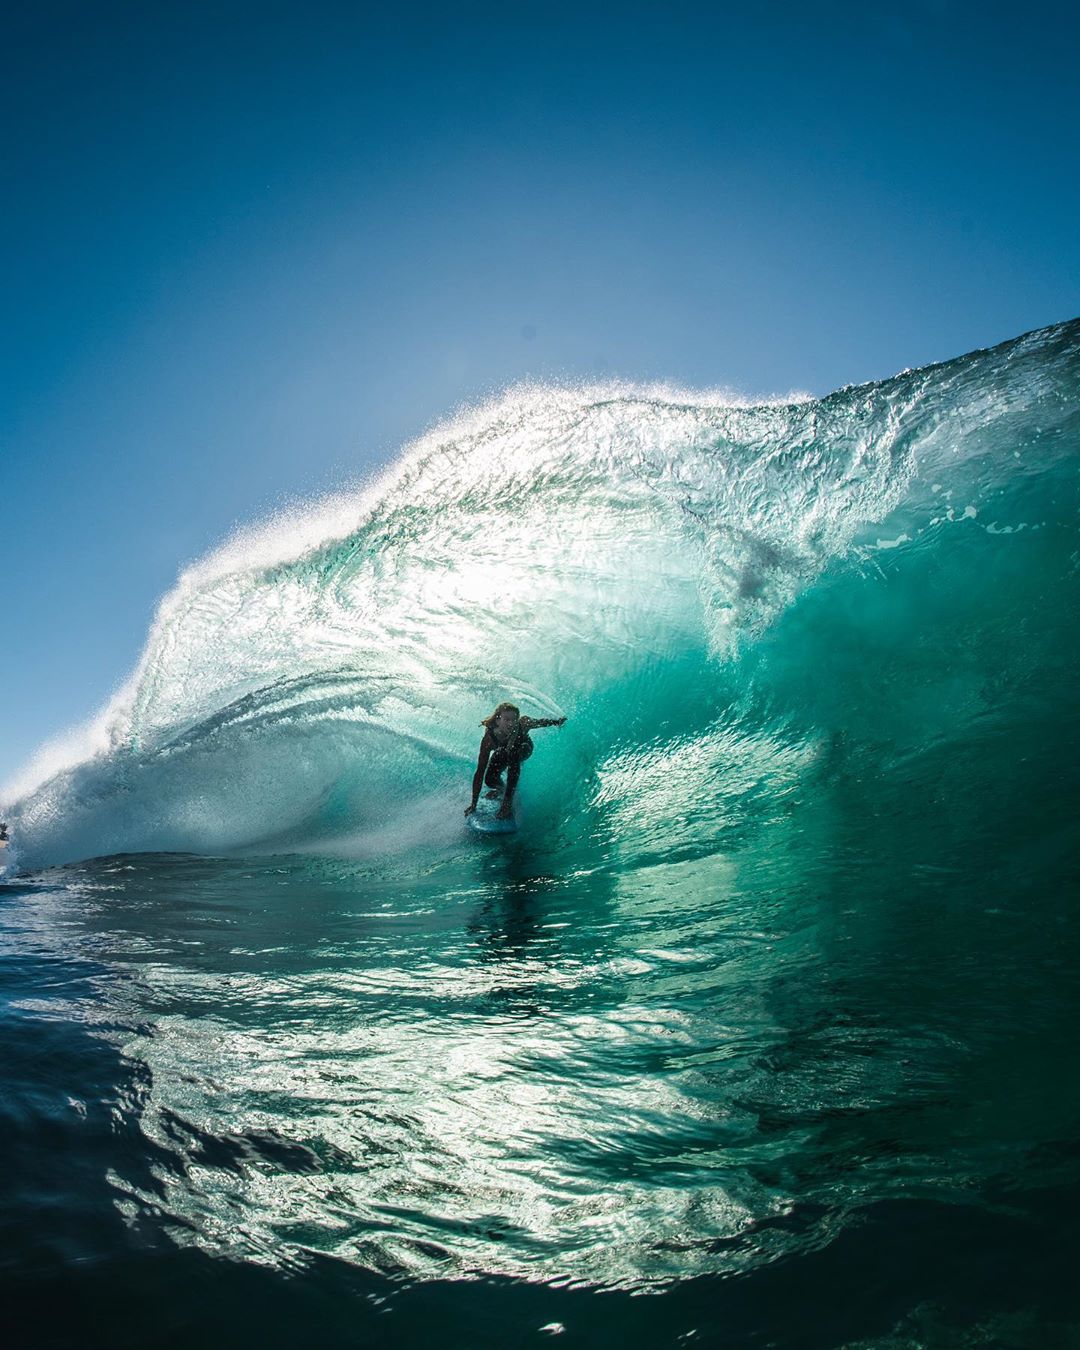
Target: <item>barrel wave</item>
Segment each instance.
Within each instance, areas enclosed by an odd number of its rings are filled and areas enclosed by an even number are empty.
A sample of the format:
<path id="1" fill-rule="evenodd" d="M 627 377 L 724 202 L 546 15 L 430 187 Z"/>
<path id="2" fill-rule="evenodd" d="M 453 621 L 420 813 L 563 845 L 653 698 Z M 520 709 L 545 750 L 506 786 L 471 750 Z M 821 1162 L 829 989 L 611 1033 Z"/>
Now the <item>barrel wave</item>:
<path id="1" fill-rule="evenodd" d="M 1080 320 L 878 383 L 764 405 L 658 387 L 521 388 L 434 429 L 375 482 L 253 527 L 186 572 L 161 605 L 136 673 L 88 730 L 44 751 L 5 796 L 15 855 L 0 893 L 3 1222 L 11 1298 L 60 1321 L 48 1344 L 292 1343 L 317 1323 L 320 1344 L 565 1345 L 868 1347 L 1074 1344 L 1080 1331 L 1071 1290 L 1080 1189 L 1076 865 L 1080 563 Z M 480 719 L 504 698 L 566 725 L 539 731 L 521 782 L 522 827 L 511 838 L 481 838 L 464 827 Z"/>
<path id="2" fill-rule="evenodd" d="M 717 842 L 719 830 L 760 819 L 842 761 L 915 786 L 924 770 L 938 788 L 953 754 L 978 776 L 999 772 L 998 755 L 1067 685 L 1076 574 L 1077 325 L 824 398 L 754 407 L 656 389 L 522 389 L 430 433 L 377 484 L 286 515 L 240 537 L 186 573 L 161 606 L 137 673 L 88 733 L 42 759 L 76 761 L 16 786 L 11 812 L 24 867 L 124 851 L 401 847 L 450 838 L 466 794 L 478 718 L 505 696 L 540 714 L 567 713 L 568 730 L 529 766 L 531 810 L 569 842 L 602 833 L 630 852 Z"/>

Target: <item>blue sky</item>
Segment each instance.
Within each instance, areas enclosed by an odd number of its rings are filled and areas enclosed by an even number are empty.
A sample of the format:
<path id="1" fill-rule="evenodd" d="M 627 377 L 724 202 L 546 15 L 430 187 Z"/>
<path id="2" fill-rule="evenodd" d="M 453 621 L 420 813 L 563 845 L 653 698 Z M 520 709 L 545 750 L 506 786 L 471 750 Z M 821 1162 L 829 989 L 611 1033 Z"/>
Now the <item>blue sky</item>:
<path id="1" fill-rule="evenodd" d="M 627 377 L 736 388 L 746 394 L 828 389 L 959 354 L 1080 313 L 1077 17 L 1066 4 L 789 5 L 540 3 L 369 6 L 326 3 L 57 4 L 44 1 L 8 9 L 0 62 L 4 346 L 0 377 L 0 584 L 3 588 L 0 783 L 47 737 L 92 714 L 134 665 L 157 600 L 184 564 L 278 503 L 353 481 L 454 406 L 523 378 Z"/>

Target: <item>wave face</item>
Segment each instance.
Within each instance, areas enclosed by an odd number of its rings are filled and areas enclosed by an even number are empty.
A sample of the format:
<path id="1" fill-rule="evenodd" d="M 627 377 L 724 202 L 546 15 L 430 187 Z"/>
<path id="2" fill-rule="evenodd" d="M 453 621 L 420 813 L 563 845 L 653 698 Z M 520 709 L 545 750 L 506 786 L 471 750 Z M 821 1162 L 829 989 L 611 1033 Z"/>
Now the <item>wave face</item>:
<path id="1" fill-rule="evenodd" d="M 539 714 L 566 713 L 571 720 L 529 767 L 533 818 L 571 843 L 600 837 L 627 853 L 712 846 L 718 831 L 762 816 L 836 766 L 880 773 L 884 793 L 987 789 L 992 806 L 1001 774 L 1040 780 L 1038 731 L 1060 746 L 1074 644 L 1078 332 L 1073 322 L 944 364 L 812 400 L 749 408 L 715 397 L 619 387 L 521 390 L 430 433 L 377 484 L 280 517 L 191 568 L 162 603 L 134 678 L 86 734 L 50 751 L 7 795 L 24 868 L 123 851 L 402 849 L 455 836 L 481 715 L 506 696 Z"/>

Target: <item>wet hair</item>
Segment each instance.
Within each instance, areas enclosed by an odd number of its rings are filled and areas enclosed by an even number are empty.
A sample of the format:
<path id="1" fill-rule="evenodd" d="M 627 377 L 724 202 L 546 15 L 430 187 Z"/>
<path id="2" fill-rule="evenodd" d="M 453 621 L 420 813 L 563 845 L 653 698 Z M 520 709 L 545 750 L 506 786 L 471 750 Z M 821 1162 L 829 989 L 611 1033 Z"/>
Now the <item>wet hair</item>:
<path id="1" fill-rule="evenodd" d="M 517 705 L 507 702 L 503 702 L 497 706 L 493 713 L 487 718 L 481 721 L 480 725 L 490 730 L 502 712 L 507 711 L 513 712 L 516 716 L 520 717 L 520 711 Z"/>

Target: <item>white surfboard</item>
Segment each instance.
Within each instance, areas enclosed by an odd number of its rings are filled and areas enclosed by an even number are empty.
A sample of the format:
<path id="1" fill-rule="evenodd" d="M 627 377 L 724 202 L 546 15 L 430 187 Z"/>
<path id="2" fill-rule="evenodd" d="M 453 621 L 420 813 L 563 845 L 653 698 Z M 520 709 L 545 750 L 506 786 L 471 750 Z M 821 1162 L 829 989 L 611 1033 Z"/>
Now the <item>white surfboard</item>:
<path id="1" fill-rule="evenodd" d="M 507 819 L 498 819 L 497 814 L 502 804 L 502 798 L 492 799 L 482 797 L 478 802 L 476 809 L 467 819 L 470 827 L 478 832 L 488 834 L 507 834 L 517 832 L 518 824 L 513 816 Z"/>

